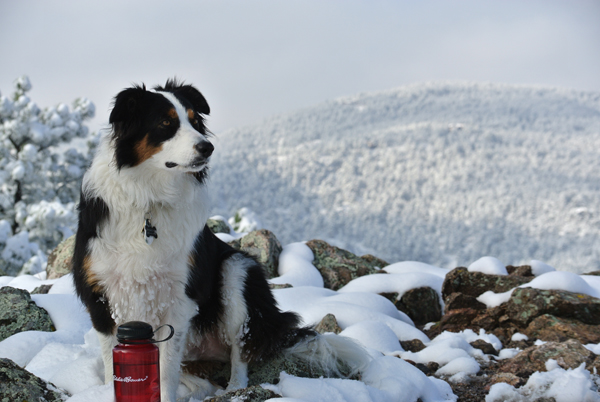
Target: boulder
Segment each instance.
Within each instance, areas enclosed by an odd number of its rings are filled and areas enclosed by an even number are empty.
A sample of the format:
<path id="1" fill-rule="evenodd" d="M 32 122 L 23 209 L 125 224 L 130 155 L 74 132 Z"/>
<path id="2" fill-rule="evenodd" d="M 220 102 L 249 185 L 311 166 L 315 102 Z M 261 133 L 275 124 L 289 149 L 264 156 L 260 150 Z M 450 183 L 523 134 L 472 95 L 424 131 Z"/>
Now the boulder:
<path id="1" fill-rule="evenodd" d="M 282 251 L 282 247 L 279 241 L 273 233 L 265 229 L 261 229 L 249 233 L 240 239 L 235 240 L 229 243 L 232 247 L 245 252 L 256 258 L 259 263 L 263 266 L 267 278 L 273 278 L 278 276 L 278 265 L 279 257 Z"/>
<path id="2" fill-rule="evenodd" d="M 400 343 L 402 347 L 405 351 L 409 351 L 415 353 L 416 353 L 426 348 L 426 347 L 422 341 L 418 339 L 414 339 L 412 340 L 404 341 L 400 341 Z"/>
<path id="3" fill-rule="evenodd" d="M 49 284 L 44 284 L 46 285 L 41 285 L 35 288 L 31 293 L 32 294 L 48 294 L 53 285 Z"/>
<path id="4" fill-rule="evenodd" d="M 440 320 L 442 316 L 442 310 L 439 299 L 438 293 L 433 289 L 429 287 L 419 287 L 407 291 L 402 296 L 395 304 L 397 309 L 407 314 L 417 326 L 425 325 L 430 322 L 436 322 Z"/>
<path id="5" fill-rule="evenodd" d="M 308 378 L 314 378 L 327 377 L 327 374 L 316 365 L 311 365 L 301 359 L 279 356 L 267 361 L 250 362 L 248 366 L 248 386 L 251 387 L 266 383 L 275 384 L 279 383 L 280 373 L 283 371 L 294 376 Z M 207 361 L 186 361 L 183 366 L 185 371 L 198 377 L 207 379 L 212 383 L 225 388 L 229 380 L 230 376 L 231 367 L 229 362 Z"/>
<path id="6" fill-rule="evenodd" d="M 370 254 L 365 254 L 367 255 L 360 256 L 361 259 L 374 267 L 376 267 L 382 269 L 387 266 L 389 265 L 389 263 L 377 257 Z"/>
<path id="7" fill-rule="evenodd" d="M 486 388 L 487 392 L 492 385 L 498 383 L 506 383 L 514 387 L 519 387 L 525 384 L 527 382 L 523 378 L 511 373 L 497 373 L 492 376 L 490 382 Z"/>
<path id="8" fill-rule="evenodd" d="M 523 378 L 527 378 L 536 371 L 542 372 L 546 371 L 546 362 L 550 359 L 556 360 L 559 366 L 565 369 L 578 367 L 584 362 L 589 370 L 595 362 L 596 355 L 581 345 L 578 341 L 573 340 L 569 340 L 561 343 L 555 342 L 550 342 L 537 346 L 529 347 L 512 358 L 501 361 L 498 366 L 498 372 L 511 373 Z"/>
<path id="9" fill-rule="evenodd" d="M 379 263 L 363 259 L 350 252 L 331 245 L 321 240 L 312 240 L 305 243 L 312 251 L 314 255 L 313 265 L 318 269 L 323 278 L 325 287 L 334 290 L 338 290 L 352 280 L 362 276 L 376 273 L 380 270 L 376 269 Z"/>
<path id="10" fill-rule="evenodd" d="M 530 282 L 534 277 L 528 277 L 509 275 L 492 275 L 479 272 L 469 272 L 465 267 L 459 267 L 446 274 L 442 289 L 442 295 L 444 300 L 452 294 L 456 292 L 475 297 L 479 296 L 483 293 L 490 290 L 496 293 L 500 293 L 505 292 L 522 284 Z"/>
<path id="11" fill-rule="evenodd" d="M 549 314 L 557 317 L 575 319 L 583 323 L 591 325 L 600 325 L 600 299 L 583 294 L 576 293 L 558 290 L 543 290 L 531 288 L 517 288 L 512 294 L 506 306 L 506 311 L 509 318 L 519 328 L 526 328 L 535 318 L 544 314 Z"/>
<path id="12" fill-rule="evenodd" d="M 549 314 L 544 314 L 534 319 L 523 332 L 526 335 L 531 338 L 538 339 L 549 342 L 563 342 L 569 339 L 575 339 L 583 344 L 587 344 L 591 343 L 596 344 L 600 343 L 600 325 L 588 325 L 574 319 L 556 317 Z"/>
<path id="13" fill-rule="evenodd" d="M 32 300 L 30 294 L 25 290 L 13 288 L 9 286 L 0 288 L 0 341 L 1 341 L 17 333 L 27 331 L 44 331 L 51 332 L 56 330 L 52 321 L 46 310 L 37 306 Z"/>
<path id="14" fill-rule="evenodd" d="M 487 308 L 486 305 L 478 301 L 475 297 L 471 296 L 461 293 L 456 292 L 451 294 L 445 299 L 445 303 L 444 312 L 446 313 L 452 310 L 467 308 L 471 308 L 477 310 L 484 310 Z"/>
<path id="15" fill-rule="evenodd" d="M 314 330 L 321 334 L 331 332 L 337 334 L 343 331 L 342 330 L 337 321 L 335 316 L 332 314 L 328 314 L 318 323 Z"/>
<path id="16" fill-rule="evenodd" d="M 528 265 L 518 266 L 507 265 L 506 269 L 509 275 L 513 276 L 517 276 L 528 277 L 534 276 L 532 272 L 532 267 Z"/>
<path id="17" fill-rule="evenodd" d="M 56 279 L 70 273 L 72 268 L 71 267 L 72 257 L 74 252 L 75 242 L 75 235 L 74 235 L 62 241 L 51 253 L 48 257 L 46 271 L 47 275 L 47 279 Z"/>
<path id="18" fill-rule="evenodd" d="M 472 308 L 461 308 L 452 310 L 442 316 L 440 323 L 425 333 L 430 337 L 434 337 L 444 331 L 459 332 L 468 328 L 472 328 L 472 322 L 480 313 L 480 311 Z"/>
<path id="19" fill-rule="evenodd" d="M 479 339 L 469 343 L 472 347 L 480 350 L 485 354 L 497 356 L 498 355 L 498 351 L 493 347 L 493 345 L 483 340 Z"/>
<path id="20" fill-rule="evenodd" d="M 70 395 L 60 390 L 50 383 L 48 383 L 20 367 L 11 360 L 4 358 L 0 358 L 0 401 L 25 401 L 48 402 L 63 402 Z"/>
<path id="21" fill-rule="evenodd" d="M 235 402 L 239 401 L 248 402 L 263 402 L 270 399 L 277 398 L 281 398 L 281 396 L 270 390 L 263 388 L 259 385 L 256 385 L 245 388 L 228 392 L 222 395 L 208 398 L 203 401 L 208 402 Z"/>
<path id="22" fill-rule="evenodd" d="M 231 232 L 229 225 L 224 220 L 218 219 L 208 219 L 206 224 L 213 233 L 221 233 L 230 234 Z"/>

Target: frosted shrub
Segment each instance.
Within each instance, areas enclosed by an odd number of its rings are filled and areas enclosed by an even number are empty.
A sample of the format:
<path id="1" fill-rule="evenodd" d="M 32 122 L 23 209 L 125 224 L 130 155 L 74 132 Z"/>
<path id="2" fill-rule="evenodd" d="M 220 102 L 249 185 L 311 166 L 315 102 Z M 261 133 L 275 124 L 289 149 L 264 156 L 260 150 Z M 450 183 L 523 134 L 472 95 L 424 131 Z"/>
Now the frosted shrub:
<path id="1" fill-rule="evenodd" d="M 78 200 L 81 179 L 97 141 L 96 135 L 89 135 L 89 130 L 83 123 L 94 116 L 96 106 L 86 98 L 75 99 L 70 109 L 65 103 L 42 110 L 26 95 L 31 89 L 31 83 L 25 75 L 16 80 L 14 93 L 10 98 L 0 95 L 0 274 L 35 273 L 44 268 L 47 254 L 61 241 L 73 233 L 77 224 L 75 206 Z M 75 138 L 87 138 L 87 148 L 84 152 L 68 146 Z"/>
<path id="2" fill-rule="evenodd" d="M 259 228 L 261 224 L 256 214 L 247 208 L 243 207 L 236 211 L 233 217 L 229 218 L 228 222 L 235 232 L 244 233 L 250 232 Z"/>

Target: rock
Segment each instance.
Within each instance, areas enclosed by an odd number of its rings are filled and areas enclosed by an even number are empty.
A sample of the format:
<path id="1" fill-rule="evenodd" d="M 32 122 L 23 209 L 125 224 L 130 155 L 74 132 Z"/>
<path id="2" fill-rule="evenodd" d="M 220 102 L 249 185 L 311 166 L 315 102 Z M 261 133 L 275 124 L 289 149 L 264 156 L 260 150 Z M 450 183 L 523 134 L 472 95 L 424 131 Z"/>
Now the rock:
<path id="1" fill-rule="evenodd" d="M 478 301 L 475 297 L 471 296 L 461 293 L 456 292 L 451 294 L 445 299 L 445 303 L 444 312 L 446 313 L 451 310 L 467 308 L 478 310 L 486 310 L 486 305 Z"/>
<path id="2" fill-rule="evenodd" d="M 53 285 L 48 285 L 42 285 L 35 288 L 31 293 L 32 294 L 48 294 Z"/>
<path id="3" fill-rule="evenodd" d="M 74 235 L 62 241 L 51 253 L 48 257 L 47 268 L 46 266 L 47 279 L 57 279 L 71 272 L 71 263 L 75 245 L 75 235 Z"/>
<path id="4" fill-rule="evenodd" d="M 34 330 L 51 332 L 56 330 L 52 321 L 46 310 L 37 306 L 31 299 L 29 292 L 23 290 L 5 286 L 0 289 L 0 341 L 20 332 Z"/>
<path id="5" fill-rule="evenodd" d="M 269 283 L 269 288 L 272 289 L 283 289 L 290 288 L 294 287 L 292 285 L 288 283 L 282 284 L 277 284 Z"/>
<path id="6" fill-rule="evenodd" d="M 506 321 L 505 306 L 501 305 L 493 308 L 483 310 L 479 310 L 479 313 L 477 317 L 472 320 L 471 327 L 474 328 L 482 328 L 488 331 L 495 329 Z"/>
<path id="7" fill-rule="evenodd" d="M 549 314 L 558 317 L 575 319 L 589 325 L 600 325 L 600 299 L 595 298 L 587 295 L 557 290 L 544 290 L 529 288 L 517 288 L 512 294 L 507 304 L 506 309 L 509 319 L 520 328 L 526 328 L 530 322 L 540 315 Z"/>
<path id="8" fill-rule="evenodd" d="M 582 323 L 577 320 L 557 317 L 549 314 L 544 314 L 534 319 L 523 332 L 528 337 L 550 342 L 563 342 L 569 339 L 573 339 L 577 340 L 583 344 L 591 343 L 596 344 L 600 343 L 600 325 L 590 325 Z"/>
<path id="9" fill-rule="evenodd" d="M 479 272 L 469 272 L 465 267 L 460 267 L 450 271 L 446 276 L 442 288 L 442 295 L 444 300 L 452 294 L 456 292 L 475 297 L 479 296 L 483 293 L 490 290 L 496 293 L 501 293 L 528 282 L 535 277 L 527 277 L 499 275 L 490 275 Z"/>
<path id="10" fill-rule="evenodd" d="M 335 316 L 332 314 L 327 314 L 320 322 L 315 328 L 317 332 L 322 334 L 325 333 L 330 332 L 338 334 L 343 331 L 342 330 L 337 321 Z"/>
<path id="11" fill-rule="evenodd" d="M 266 383 L 275 384 L 279 382 L 280 374 L 283 370 L 288 374 L 299 377 L 310 378 L 328 377 L 326 373 L 315 365 L 312 366 L 302 360 L 294 358 L 280 356 L 267 361 L 250 362 L 248 366 L 248 386 L 255 386 Z M 198 377 L 207 379 L 213 383 L 225 388 L 229 380 L 231 367 L 229 362 L 205 361 L 187 361 L 182 365 L 185 371 Z"/>
<path id="12" fill-rule="evenodd" d="M 497 373 L 492 376 L 489 384 L 486 388 L 486 391 L 489 391 L 490 386 L 497 383 L 506 383 L 516 388 L 517 388 L 525 384 L 527 382 L 522 378 L 516 375 L 511 373 Z"/>
<path id="13" fill-rule="evenodd" d="M 375 267 L 382 269 L 387 266 L 389 265 L 389 263 L 377 257 L 370 254 L 365 255 L 359 257 L 372 266 Z"/>
<path id="14" fill-rule="evenodd" d="M 450 311 L 441 318 L 440 325 L 438 329 L 438 334 L 444 331 L 459 332 L 467 328 L 471 328 L 472 321 L 480 314 L 480 310 L 469 308 L 464 308 L 462 309 L 455 309 Z M 428 332 L 428 336 L 432 337 L 431 336 Z"/>
<path id="15" fill-rule="evenodd" d="M 498 351 L 489 343 L 480 339 L 479 339 L 470 343 L 471 346 L 477 349 L 482 350 L 484 354 L 498 356 Z"/>
<path id="16" fill-rule="evenodd" d="M 405 351 L 409 351 L 415 353 L 416 353 L 426 348 L 426 347 L 422 341 L 418 339 L 412 339 L 414 340 L 404 341 L 400 341 L 400 343 L 402 347 Z"/>
<path id="17" fill-rule="evenodd" d="M 417 363 L 413 361 L 408 359 L 404 359 L 406 362 L 416 367 L 417 368 L 426 375 L 429 376 L 434 375 L 435 373 L 439 368 L 439 364 L 435 362 L 429 362 L 426 364 L 421 363 Z"/>
<path id="18" fill-rule="evenodd" d="M 359 277 L 375 273 L 379 271 L 374 264 L 370 263 L 363 259 L 348 251 L 332 246 L 321 240 L 312 240 L 305 243 L 312 251 L 314 255 L 313 265 L 318 269 L 323 278 L 325 287 L 334 290 L 338 290 L 352 280 Z"/>
<path id="19" fill-rule="evenodd" d="M 517 267 L 510 265 L 509 265 L 505 267 L 510 276 L 516 276 L 529 277 L 534 276 L 532 272 L 532 267 L 528 265 L 518 266 Z"/>
<path id="20" fill-rule="evenodd" d="M 205 399 L 204 402 L 232 402 L 236 401 L 253 402 L 262 402 L 274 398 L 281 398 L 281 396 L 270 390 L 262 388 L 259 384 L 251 387 L 228 392 L 222 395 Z"/>
<path id="21" fill-rule="evenodd" d="M 268 278 L 273 278 L 278 276 L 278 263 L 282 248 L 280 243 L 273 233 L 265 229 L 261 229 L 249 233 L 242 238 L 229 243 L 232 247 L 246 252 L 256 258 L 258 262 L 262 265 Z"/>
<path id="22" fill-rule="evenodd" d="M 50 383 L 46 382 L 20 367 L 11 360 L 4 358 L 0 358 L 0 401 L 25 401 L 48 402 L 63 402 L 70 395 L 60 390 Z"/>
<path id="23" fill-rule="evenodd" d="M 591 366 L 596 356 L 577 341 L 573 340 L 569 340 L 561 343 L 555 342 L 549 342 L 542 345 L 529 347 L 512 358 L 501 361 L 498 367 L 498 372 L 511 373 L 523 378 L 527 378 L 533 373 L 537 371 L 541 372 L 546 371 L 546 362 L 550 359 L 556 360 L 559 366 L 565 369 L 579 367 L 582 363 L 586 363 L 586 366 Z"/>
<path id="24" fill-rule="evenodd" d="M 229 225 L 224 220 L 218 219 L 208 219 L 206 224 L 213 233 L 221 233 L 230 234 L 231 232 Z"/>
<path id="25" fill-rule="evenodd" d="M 398 301 L 399 293 L 395 292 L 385 292 L 383 293 L 379 293 L 379 295 L 384 297 L 390 301 L 395 305 Z"/>
<path id="26" fill-rule="evenodd" d="M 395 304 L 397 309 L 407 314 L 413 321 L 418 326 L 426 324 L 430 322 L 436 322 L 440 320 L 442 316 L 442 310 L 439 299 L 438 293 L 433 289 L 429 287 L 419 287 L 407 291 L 402 296 Z"/>

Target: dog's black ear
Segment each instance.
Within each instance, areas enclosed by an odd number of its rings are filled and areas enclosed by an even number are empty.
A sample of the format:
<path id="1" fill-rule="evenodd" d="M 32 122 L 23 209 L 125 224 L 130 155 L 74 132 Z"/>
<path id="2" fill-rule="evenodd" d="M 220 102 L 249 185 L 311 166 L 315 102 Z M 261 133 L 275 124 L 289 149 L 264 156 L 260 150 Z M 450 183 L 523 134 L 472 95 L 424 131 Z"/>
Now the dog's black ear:
<path id="1" fill-rule="evenodd" d="M 145 96 L 147 92 L 145 86 L 135 86 L 121 91 L 115 98 L 114 105 L 109 118 L 109 123 L 112 124 L 125 122 L 138 114 L 143 97 Z"/>
<path id="2" fill-rule="evenodd" d="M 195 110 L 200 113 L 206 115 L 210 115 L 210 108 L 206 100 L 202 94 L 194 87 L 190 85 L 181 85 L 175 92 L 175 94 L 182 96 L 190 102 Z"/>
<path id="3" fill-rule="evenodd" d="M 210 115 L 210 107 L 201 92 L 191 85 L 184 84 L 184 82 L 177 80 L 177 78 L 172 79 L 168 79 L 164 87 L 158 86 L 154 88 L 154 90 L 171 92 L 177 96 L 183 97 L 191 103 L 194 110 L 204 115 Z"/>
<path id="4" fill-rule="evenodd" d="M 112 126 L 112 139 L 115 144 L 115 161 L 119 170 L 124 167 L 129 166 L 135 166 L 138 162 L 137 152 L 133 152 L 137 136 L 142 129 L 145 99 L 150 95 L 144 86 L 134 86 L 120 92 L 115 98 L 114 105 L 109 118 L 109 122 Z"/>

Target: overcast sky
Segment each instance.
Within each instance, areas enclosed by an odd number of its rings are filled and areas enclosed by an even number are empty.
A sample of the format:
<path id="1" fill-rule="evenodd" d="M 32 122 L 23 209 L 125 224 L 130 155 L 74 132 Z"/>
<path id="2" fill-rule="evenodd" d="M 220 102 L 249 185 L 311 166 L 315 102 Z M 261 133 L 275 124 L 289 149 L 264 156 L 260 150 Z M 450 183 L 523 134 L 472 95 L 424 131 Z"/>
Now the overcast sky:
<path id="1" fill-rule="evenodd" d="M 85 95 L 96 104 L 97 116 L 90 125 L 93 130 L 106 123 L 112 97 L 128 84 L 143 82 L 152 87 L 175 75 L 195 85 L 204 93 L 212 109 L 208 125 L 216 133 L 225 129 L 259 122 L 264 118 L 341 96 L 393 88 L 416 82 L 454 80 L 558 86 L 600 92 L 600 1 L 592 0 L 413 1 L 345 0 L 238 0 L 192 1 L 122 0 L 84 1 L 0 0 L 0 93 L 10 95 L 15 77 L 28 74 L 34 87 L 30 95 L 42 108 Z"/>

